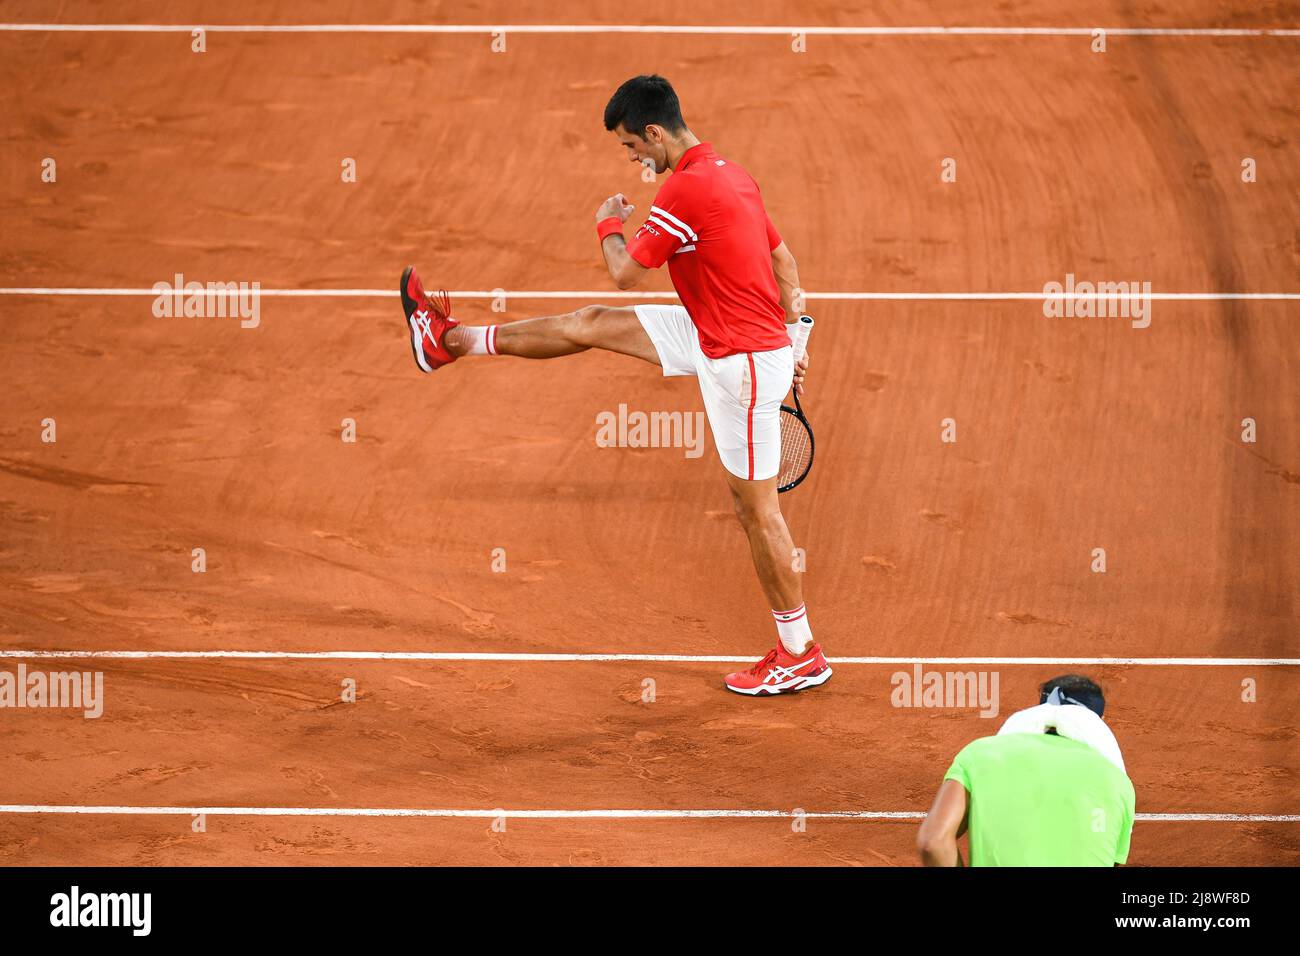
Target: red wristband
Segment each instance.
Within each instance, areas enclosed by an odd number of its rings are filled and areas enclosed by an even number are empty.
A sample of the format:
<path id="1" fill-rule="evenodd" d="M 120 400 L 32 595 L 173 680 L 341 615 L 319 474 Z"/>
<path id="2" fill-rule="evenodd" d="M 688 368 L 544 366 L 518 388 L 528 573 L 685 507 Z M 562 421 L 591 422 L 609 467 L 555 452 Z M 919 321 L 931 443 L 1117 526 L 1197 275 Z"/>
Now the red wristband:
<path id="1" fill-rule="evenodd" d="M 604 239 L 611 235 L 622 235 L 623 222 L 617 217 L 608 217 L 599 221 L 596 227 L 599 240 L 603 243 Z"/>

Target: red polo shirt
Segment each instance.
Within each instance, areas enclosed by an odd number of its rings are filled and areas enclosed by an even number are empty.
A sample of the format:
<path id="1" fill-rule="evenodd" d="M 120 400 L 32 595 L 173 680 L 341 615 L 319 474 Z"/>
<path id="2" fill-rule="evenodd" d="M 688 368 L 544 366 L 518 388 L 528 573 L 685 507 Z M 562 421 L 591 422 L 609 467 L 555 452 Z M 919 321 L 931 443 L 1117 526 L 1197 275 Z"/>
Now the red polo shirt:
<path id="1" fill-rule="evenodd" d="M 657 268 L 667 262 L 672 283 L 697 329 L 702 352 L 714 359 L 737 353 L 770 351 L 790 344 L 770 254 L 782 241 L 765 211 L 757 184 L 741 166 L 719 157 L 709 143 L 701 143 L 684 152 L 674 172 L 658 192 L 648 218 L 627 244 L 629 255 L 646 268 Z"/>

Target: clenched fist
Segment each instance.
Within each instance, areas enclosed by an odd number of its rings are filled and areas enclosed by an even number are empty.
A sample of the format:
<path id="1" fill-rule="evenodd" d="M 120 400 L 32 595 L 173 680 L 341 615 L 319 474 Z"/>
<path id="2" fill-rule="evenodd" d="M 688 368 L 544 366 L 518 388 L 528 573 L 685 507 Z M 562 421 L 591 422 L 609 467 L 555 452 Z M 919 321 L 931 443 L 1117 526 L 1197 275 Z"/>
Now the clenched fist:
<path id="1" fill-rule="evenodd" d="M 619 193 L 610 197 L 600 206 L 596 215 L 596 222 L 612 217 L 616 217 L 622 221 L 626 221 L 636 207 L 632 204 L 627 202 L 623 194 Z"/>

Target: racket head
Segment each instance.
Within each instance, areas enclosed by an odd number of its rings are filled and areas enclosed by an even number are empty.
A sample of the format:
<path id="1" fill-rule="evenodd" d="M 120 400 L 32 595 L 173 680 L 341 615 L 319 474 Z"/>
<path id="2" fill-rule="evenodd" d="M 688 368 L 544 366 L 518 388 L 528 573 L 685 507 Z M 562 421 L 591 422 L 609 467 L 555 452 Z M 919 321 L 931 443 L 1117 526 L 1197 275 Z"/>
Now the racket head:
<path id="1" fill-rule="evenodd" d="M 780 408 L 781 450 L 778 474 L 778 493 L 784 493 L 798 486 L 807 476 L 811 468 L 815 452 L 815 442 L 811 427 L 803 413 L 797 395 L 795 397 L 796 408 L 783 404 Z"/>

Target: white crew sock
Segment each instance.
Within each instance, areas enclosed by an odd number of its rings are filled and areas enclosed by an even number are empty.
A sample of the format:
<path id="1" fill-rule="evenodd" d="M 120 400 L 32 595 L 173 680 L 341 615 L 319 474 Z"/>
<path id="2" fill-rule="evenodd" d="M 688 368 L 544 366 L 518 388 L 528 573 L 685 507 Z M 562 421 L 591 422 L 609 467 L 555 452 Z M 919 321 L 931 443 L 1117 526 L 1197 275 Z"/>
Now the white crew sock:
<path id="1" fill-rule="evenodd" d="M 463 355 L 497 355 L 496 344 L 497 325 L 483 326 L 461 326 L 463 336 L 462 341 L 468 343 L 469 348 Z"/>
<path id="2" fill-rule="evenodd" d="M 801 604 L 797 608 L 786 611 L 771 611 L 775 620 L 780 642 L 788 653 L 795 657 L 802 657 L 813 644 L 813 638 L 808 619 L 805 605 Z"/>

